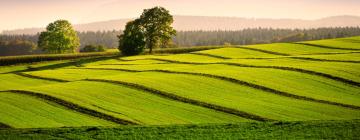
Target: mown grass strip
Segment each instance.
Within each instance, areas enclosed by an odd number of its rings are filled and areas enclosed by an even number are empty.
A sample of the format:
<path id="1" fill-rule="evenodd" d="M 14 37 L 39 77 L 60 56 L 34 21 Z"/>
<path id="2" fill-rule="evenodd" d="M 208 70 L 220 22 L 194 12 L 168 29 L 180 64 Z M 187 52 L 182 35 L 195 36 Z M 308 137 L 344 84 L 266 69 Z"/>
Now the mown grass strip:
<path id="1" fill-rule="evenodd" d="M 359 51 L 353 51 L 349 52 L 329 52 L 325 53 L 327 52 L 323 53 L 316 53 L 304 54 L 300 54 L 303 55 L 332 55 L 343 54 L 347 54 L 360 53 Z"/>
<path id="2" fill-rule="evenodd" d="M 284 70 L 298 72 L 308 74 L 322 77 L 330 79 L 341 82 L 359 87 L 360 87 L 360 83 L 352 80 L 339 77 L 324 73 L 314 71 L 298 68 L 291 67 L 277 66 L 261 66 L 244 64 L 227 62 L 220 62 L 208 63 L 190 62 L 185 62 L 181 61 L 164 59 L 156 58 L 147 58 L 145 59 L 141 59 L 142 60 L 154 60 L 172 63 L 183 64 L 203 65 L 216 64 L 221 64 L 235 66 L 241 67 L 258 68 L 266 68 Z M 136 60 L 132 60 L 130 61 L 135 61 L 140 59 L 137 59 Z"/>
<path id="3" fill-rule="evenodd" d="M 85 114 L 95 117 L 105 120 L 113 122 L 118 124 L 125 125 L 136 125 L 137 123 L 127 120 L 117 118 L 100 112 L 86 108 L 70 102 L 54 97 L 47 95 L 30 91 L 20 90 L 9 90 L 6 92 L 12 92 L 12 93 L 28 95 L 42 99 L 58 104 L 72 110 Z"/>
<path id="4" fill-rule="evenodd" d="M 50 81 L 59 82 L 68 82 L 70 81 L 60 79 L 50 78 L 37 76 L 29 74 L 17 72 L 15 73 L 14 74 L 25 77 L 36 79 L 46 80 Z"/>
<path id="5" fill-rule="evenodd" d="M 292 56 L 289 54 L 281 53 L 272 51 L 264 50 L 255 48 L 247 47 L 236 47 L 236 48 L 249 50 L 261 52 L 275 55 L 286 56 Z"/>
<path id="6" fill-rule="evenodd" d="M 360 50 L 360 49 L 350 48 L 345 48 L 333 47 L 322 45 L 308 43 L 302 42 L 297 42 L 292 44 L 298 44 L 310 46 L 314 47 L 323 48 L 331 49 L 342 50 Z"/>
<path id="7" fill-rule="evenodd" d="M 97 68 L 96 68 L 85 68 L 88 69 L 115 70 L 131 72 L 159 72 L 175 74 L 185 74 L 189 75 L 202 76 L 217 79 L 230 82 L 244 86 L 250 87 L 256 89 L 272 93 L 282 96 L 288 97 L 290 98 L 302 100 L 315 102 L 322 103 L 326 104 L 339 106 L 348 108 L 360 110 L 360 107 L 358 106 L 340 103 L 323 100 L 311 98 L 310 97 L 302 96 L 297 95 L 281 91 L 267 87 L 264 86 L 251 83 L 232 78 L 221 76 L 209 74 L 201 73 L 188 72 L 184 72 L 165 70 L 146 70 L 140 71 L 136 70 L 118 69 Z"/>
<path id="8" fill-rule="evenodd" d="M 0 122 L 0 129 L 7 128 L 13 128 L 11 126 Z"/>
<path id="9" fill-rule="evenodd" d="M 187 98 L 179 96 L 169 93 L 155 89 L 141 85 L 138 84 L 125 82 L 121 81 L 117 81 L 100 79 L 86 79 L 86 81 L 92 81 L 110 83 L 125 86 L 139 90 L 140 90 L 165 98 L 173 100 L 191 104 L 211 109 L 218 111 L 235 115 L 241 117 L 258 121 L 274 121 L 274 120 L 266 118 L 256 115 L 241 111 L 234 109 L 216 105 Z"/>
<path id="10" fill-rule="evenodd" d="M 194 52 L 196 53 L 191 53 L 189 54 L 200 55 L 210 57 L 222 59 L 283 59 L 285 58 L 296 59 L 310 61 L 327 62 L 334 62 L 351 63 L 360 63 L 360 61 L 346 60 L 338 60 L 322 59 L 317 58 L 301 57 L 295 56 L 285 57 L 281 57 L 259 58 L 231 58 L 217 55 L 202 53 L 198 53 Z M 346 53 L 340 53 L 343 54 L 348 54 Z"/>
<path id="11" fill-rule="evenodd" d="M 322 59 L 317 58 L 301 57 L 288 57 L 286 58 L 296 59 L 309 61 L 313 61 L 326 62 L 335 62 L 350 63 L 360 63 L 360 61 L 348 60 L 338 60 Z"/>

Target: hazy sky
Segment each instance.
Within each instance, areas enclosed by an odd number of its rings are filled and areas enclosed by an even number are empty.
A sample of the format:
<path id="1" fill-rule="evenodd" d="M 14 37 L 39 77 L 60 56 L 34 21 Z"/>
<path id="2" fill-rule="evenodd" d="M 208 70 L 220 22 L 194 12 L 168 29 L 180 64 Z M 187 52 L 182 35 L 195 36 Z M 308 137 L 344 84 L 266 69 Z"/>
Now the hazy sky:
<path id="1" fill-rule="evenodd" d="M 355 15 L 360 16 L 360 0 L 0 0 L 0 31 L 12 29 L 32 27 L 45 27 L 48 23 L 58 19 L 65 19 L 69 20 L 74 24 L 114 19 L 135 17 L 139 16 L 144 8 L 149 8 L 155 6 L 163 6 L 171 11 L 171 14 L 178 15 L 190 15 L 213 16 L 245 17 L 250 18 L 285 18 L 308 19 L 315 19 L 329 16 L 342 15 Z"/>

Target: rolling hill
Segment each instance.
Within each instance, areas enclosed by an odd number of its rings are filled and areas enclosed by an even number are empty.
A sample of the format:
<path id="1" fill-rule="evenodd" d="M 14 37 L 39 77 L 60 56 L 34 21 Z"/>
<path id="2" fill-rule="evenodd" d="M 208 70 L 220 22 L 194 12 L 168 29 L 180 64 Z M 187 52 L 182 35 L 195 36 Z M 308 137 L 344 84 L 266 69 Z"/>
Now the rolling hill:
<path id="1" fill-rule="evenodd" d="M 59 137 L 74 137 L 67 133 L 68 129 L 59 129 L 59 127 L 72 127 L 74 133 L 90 135 L 94 132 L 103 134 L 130 136 L 141 138 L 153 138 L 161 133 L 168 138 L 183 138 L 189 135 L 197 137 L 206 137 L 211 135 L 210 130 L 214 134 L 229 130 L 224 138 L 254 136 L 256 134 L 267 135 L 271 134 L 276 135 L 284 131 L 287 135 L 299 136 L 306 133 L 313 138 L 354 138 L 359 129 L 360 109 L 360 37 L 346 38 L 289 43 L 284 43 L 221 47 L 213 49 L 180 54 L 144 55 L 125 57 L 113 57 L 80 63 L 73 63 L 78 60 L 68 60 L 9 66 L 0 66 L 0 127 L 8 128 L 0 131 L 0 138 L 18 137 L 35 130 L 53 136 L 57 132 Z M 198 132 L 184 135 L 184 131 Z M 247 131 L 238 132 L 245 127 Z M 249 127 L 262 129 L 250 129 Z"/>

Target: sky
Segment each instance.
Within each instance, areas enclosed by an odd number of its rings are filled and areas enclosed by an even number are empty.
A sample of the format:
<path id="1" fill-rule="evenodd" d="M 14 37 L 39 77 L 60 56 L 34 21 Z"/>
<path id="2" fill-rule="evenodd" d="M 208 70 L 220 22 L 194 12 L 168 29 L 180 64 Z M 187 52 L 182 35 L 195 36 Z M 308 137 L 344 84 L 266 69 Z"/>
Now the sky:
<path id="1" fill-rule="evenodd" d="M 137 17 L 142 13 L 143 9 L 150 8 L 154 6 L 162 6 L 169 10 L 174 15 L 218 16 L 234 17 L 257 18 L 278 18 L 309 19 L 317 19 L 330 16 L 345 15 L 351 15 L 360 16 L 360 0 L 0 0 L 0 31 L 5 30 L 17 29 L 33 27 L 44 27 L 49 23 L 59 19 L 65 19 L 74 24 L 86 23 L 100 21 L 116 19 Z"/>

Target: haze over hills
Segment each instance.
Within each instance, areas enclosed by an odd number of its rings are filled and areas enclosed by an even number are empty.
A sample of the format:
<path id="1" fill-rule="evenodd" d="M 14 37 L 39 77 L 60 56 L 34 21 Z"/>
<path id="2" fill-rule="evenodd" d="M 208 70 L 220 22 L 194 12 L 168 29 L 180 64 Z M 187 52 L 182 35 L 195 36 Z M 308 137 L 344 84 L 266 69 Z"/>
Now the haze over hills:
<path id="1" fill-rule="evenodd" d="M 184 31 L 195 30 L 239 30 L 247 28 L 256 28 L 260 27 L 265 28 L 282 28 L 291 29 L 298 28 L 302 29 L 307 28 L 332 27 L 360 26 L 360 16 L 338 16 L 328 17 L 320 19 L 314 20 L 288 19 L 282 19 L 252 18 L 226 17 L 195 16 L 180 16 L 176 15 L 178 16 L 174 16 L 174 23 L 173 25 L 176 30 Z M 104 21 L 82 24 L 73 25 L 77 31 L 97 31 L 116 30 L 120 30 L 124 29 L 126 23 L 132 19 L 118 19 L 116 20 Z M 24 28 L 26 29 L 7 30 L 3 31 L 3 34 L 35 34 L 45 29 L 43 28 Z"/>

